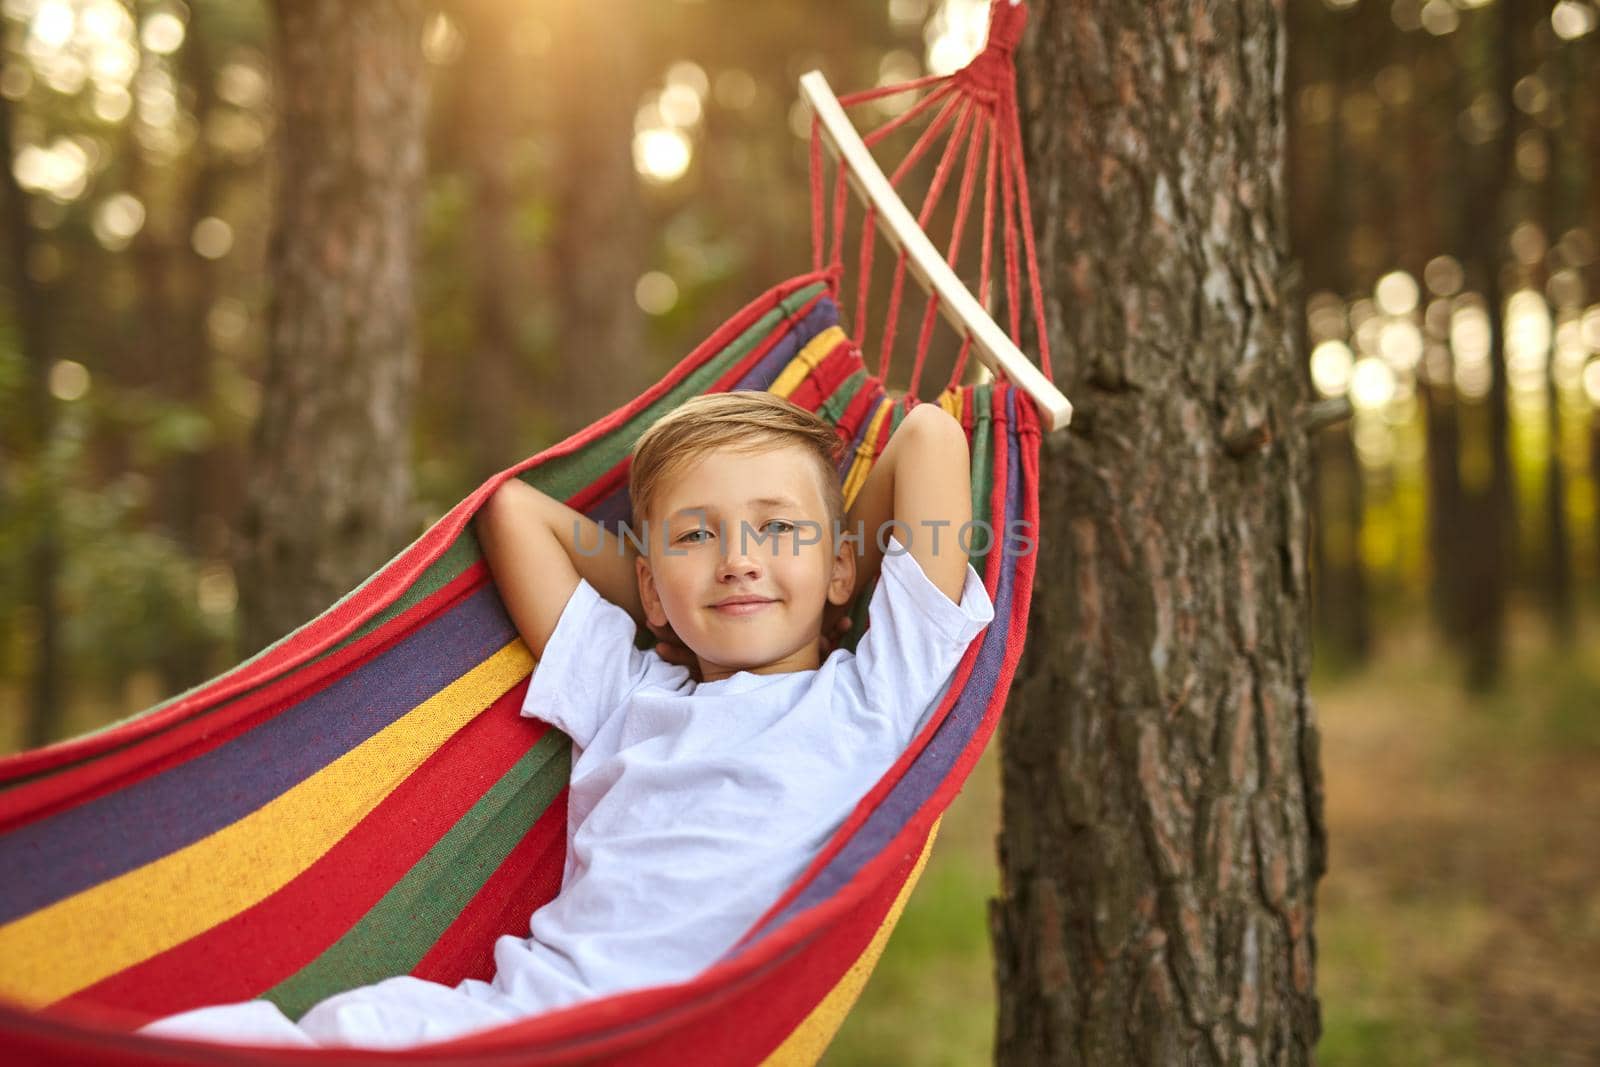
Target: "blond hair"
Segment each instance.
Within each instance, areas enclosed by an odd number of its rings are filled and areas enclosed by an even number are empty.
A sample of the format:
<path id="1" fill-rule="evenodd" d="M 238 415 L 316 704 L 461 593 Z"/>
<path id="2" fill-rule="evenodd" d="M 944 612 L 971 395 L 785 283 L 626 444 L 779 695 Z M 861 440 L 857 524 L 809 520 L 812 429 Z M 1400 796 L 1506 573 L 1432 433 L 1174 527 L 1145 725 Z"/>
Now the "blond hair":
<path id="1" fill-rule="evenodd" d="M 629 486 L 635 528 L 644 529 L 662 487 L 688 465 L 709 453 L 724 449 L 753 453 L 791 445 L 801 446 L 816 466 L 828 520 L 828 543 L 843 524 L 845 512 L 842 487 L 837 469 L 847 447 L 834 426 L 816 414 L 776 394 L 763 391 L 736 391 L 695 396 L 659 419 L 644 432 L 632 447 Z"/>

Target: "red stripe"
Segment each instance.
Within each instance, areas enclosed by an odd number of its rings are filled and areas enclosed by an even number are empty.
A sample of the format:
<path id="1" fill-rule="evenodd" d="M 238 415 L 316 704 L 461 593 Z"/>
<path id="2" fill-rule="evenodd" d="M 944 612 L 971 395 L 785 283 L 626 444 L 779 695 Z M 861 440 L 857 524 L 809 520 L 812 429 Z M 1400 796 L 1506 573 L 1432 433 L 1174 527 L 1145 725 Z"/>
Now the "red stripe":
<path id="1" fill-rule="evenodd" d="M 841 338 L 794 389 L 788 396 L 791 401 L 814 412 L 862 365 L 859 354 L 847 338 Z"/>
<path id="2" fill-rule="evenodd" d="M 849 403 L 840 418 L 838 425 L 847 428 L 846 445 L 853 444 L 856 431 L 875 408 L 878 400 L 883 394 L 881 383 L 870 375 Z"/>
<path id="3" fill-rule="evenodd" d="M 303 968 L 346 932 L 489 790 L 549 727 L 518 715 L 525 683 L 504 695 L 442 746 L 329 851 L 279 891 L 220 924 L 158 956 L 109 977 L 51 1007 L 68 1011 L 87 1003 L 142 1012 L 151 1018 L 199 1005 L 253 998 Z"/>
<path id="4" fill-rule="evenodd" d="M 0 832 L 8 831 L 132 785 L 217 748 L 289 707 L 332 685 L 477 590 L 488 578 L 487 567 L 479 560 L 444 587 L 359 640 L 301 670 L 283 676 L 225 708 L 203 715 L 195 708 L 164 732 L 121 750 L 0 794 Z"/>
<path id="5" fill-rule="evenodd" d="M 416 976 L 452 986 L 468 976 L 488 980 L 496 973 L 493 953 L 495 940 L 505 933 L 527 938 L 531 914 L 555 897 L 561 887 L 566 845 L 568 789 L 564 788 L 539 820 L 535 823 L 411 973 Z"/>

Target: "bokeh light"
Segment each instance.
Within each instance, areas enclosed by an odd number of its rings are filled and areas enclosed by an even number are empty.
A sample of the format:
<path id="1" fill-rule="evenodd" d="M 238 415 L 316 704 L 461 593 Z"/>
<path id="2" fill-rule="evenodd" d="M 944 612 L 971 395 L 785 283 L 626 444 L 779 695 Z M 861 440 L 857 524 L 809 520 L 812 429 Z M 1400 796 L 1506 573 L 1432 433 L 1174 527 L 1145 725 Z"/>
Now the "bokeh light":
<path id="1" fill-rule="evenodd" d="M 181 47 L 185 36 L 185 26 L 181 19 L 171 11 L 158 11 L 145 19 L 140 36 L 141 42 L 146 49 L 157 55 L 171 55 Z"/>
<path id="2" fill-rule="evenodd" d="M 1490 360 L 1490 323 L 1484 307 L 1474 297 L 1464 297 L 1459 299 L 1452 312 L 1450 330 L 1450 344 L 1454 357 L 1454 380 L 1457 391 L 1467 400 L 1477 400 L 1487 396 L 1492 382 Z"/>
<path id="3" fill-rule="evenodd" d="M 1381 277 L 1375 287 L 1375 298 L 1383 312 L 1390 315 L 1406 315 L 1416 309 L 1418 303 L 1419 293 L 1416 282 L 1409 273 L 1401 270 L 1389 272 Z"/>
<path id="4" fill-rule="evenodd" d="M 1354 357 L 1348 346 L 1337 340 L 1328 340 L 1319 344 L 1313 349 L 1310 359 L 1312 382 L 1320 394 L 1326 397 L 1343 396 L 1349 389 Z"/>
<path id="5" fill-rule="evenodd" d="M 69 359 L 62 359 L 56 361 L 51 367 L 48 380 L 48 385 L 51 395 L 62 401 L 73 401 L 82 398 L 89 390 L 91 382 L 90 372 L 82 363 Z"/>
<path id="6" fill-rule="evenodd" d="M 645 273 L 638 280 L 635 287 L 635 300 L 640 309 L 651 315 L 662 315 L 672 310 L 677 304 L 679 296 L 679 289 L 674 279 L 663 271 L 654 270 Z"/>
<path id="7" fill-rule="evenodd" d="M 658 183 L 667 183 L 677 180 L 687 171 L 692 158 L 692 148 L 688 137 L 680 130 L 660 127 L 637 132 L 634 141 L 634 157 L 636 169 L 647 178 Z"/>
<path id="8" fill-rule="evenodd" d="M 1395 376 L 1393 370 L 1380 358 L 1364 357 L 1355 361 L 1349 384 L 1349 391 L 1352 404 L 1360 410 L 1373 411 L 1381 409 L 1388 404 L 1395 394 Z"/>
<path id="9" fill-rule="evenodd" d="M 119 192 L 104 199 L 96 208 L 93 219 L 92 228 L 97 240 L 106 249 L 114 251 L 125 247 L 143 226 L 146 214 L 143 204 L 137 197 L 125 192 Z"/>
<path id="10" fill-rule="evenodd" d="M 198 221 L 194 227 L 191 236 L 191 243 L 196 253 L 207 259 L 215 260 L 225 257 L 233 246 L 233 229 L 227 222 L 217 217 L 207 217 Z"/>
<path id="11" fill-rule="evenodd" d="M 977 55 L 986 37 L 989 6 L 987 0 L 942 0 L 938 9 L 928 21 L 925 29 L 926 51 L 926 66 L 930 74 L 949 74 L 963 67 Z"/>
<path id="12" fill-rule="evenodd" d="M 1594 31 L 1597 24 L 1597 13 L 1588 3 L 1581 3 L 1576 0 L 1562 0 L 1553 7 L 1550 17 L 1551 26 L 1557 36 L 1565 41 L 1571 41 Z"/>

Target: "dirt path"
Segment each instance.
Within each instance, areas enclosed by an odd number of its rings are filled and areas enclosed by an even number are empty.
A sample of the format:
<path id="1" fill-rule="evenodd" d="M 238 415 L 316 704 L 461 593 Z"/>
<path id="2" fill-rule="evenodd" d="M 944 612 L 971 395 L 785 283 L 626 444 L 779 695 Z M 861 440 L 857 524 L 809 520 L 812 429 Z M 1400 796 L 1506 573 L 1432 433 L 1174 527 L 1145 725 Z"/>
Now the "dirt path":
<path id="1" fill-rule="evenodd" d="M 1373 668 L 1355 680 L 1315 689 L 1323 732 L 1331 865 L 1319 895 L 1319 982 L 1325 1017 L 1324 1063 L 1600 1064 L 1600 662 L 1542 651 L 1537 627 L 1524 621 L 1514 628 L 1512 675 L 1504 693 L 1480 702 L 1463 698 L 1437 649 L 1417 630 L 1389 640 Z M 1581 647 L 1600 648 L 1592 622 Z"/>

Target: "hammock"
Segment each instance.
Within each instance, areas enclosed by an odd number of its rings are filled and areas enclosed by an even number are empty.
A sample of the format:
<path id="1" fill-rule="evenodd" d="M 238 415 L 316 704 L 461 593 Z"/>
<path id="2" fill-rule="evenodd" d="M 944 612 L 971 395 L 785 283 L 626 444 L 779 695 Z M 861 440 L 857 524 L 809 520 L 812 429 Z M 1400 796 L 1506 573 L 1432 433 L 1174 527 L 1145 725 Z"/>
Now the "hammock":
<path id="1" fill-rule="evenodd" d="M 660 416 L 695 394 L 767 389 L 819 413 L 854 445 L 841 470 L 848 502 L 912 405 L 936 298 L 929 302 L 910 393 L 894 396 L 862 361 L 867 285 L 862 283 L 854 339 L 839 318 L 844 167 L 836 184 L 834 259 L 823 262 L 823 197 L 814 197 L 815 270 L 773 287 L 734 316 L 648 391 L 587 429 L 489 479 L 359 587 L 302 627 L 220 677 L 99 732 L 0 761 L 0 1047 L 8 1063 L 264 1063 L 401 1059 L 429 1063 L 815 1063 L 875 964 L 931 849 L 941 815 L 963 783 L 995 727 L 1024 643 L 1035 558 L 1003 536 L 1022 522 L 1036 533 L 1038 439 L 1065 402 L 1051 388 L 1043 422 L 1035 398 L 1005 379 L 958 385 L 970 345 L 989 360 L 994 340 L 968 335 L 940 405 L 960 419 L 971 441 L 974 518 L 988 521 L 996 536 L 974 539 L 971 557 L 996 607 L 996 620 L 966 651 L 937 709 L 896 765 L 867 793 L 802 876 L 718 962 L 685 982 L 599 998 L 442 1044 L 400 1051 L 292 1050 L 163 1041 L 129 1032 L 150 1019 L 204 1004 L 268 997 L 294 1018 L 326 995 L 402 973 L 447 983 L 493 974 L 492 943 L 503 933 L 526 937 L 528 916 L 560 889 L 571 742 L 555 728 L 517 714 L 535 662 L 504 610 L 472 532 L 472 515 L 504 480 L 517 476 L 612 528 L 628 517 L 627 458 L 635 438 Z M 845 106 L 901 89 L 938 85 L 891 127 L 940 101 L 972 138 L 949 262 L 954 265 L 983 131 L 990 133 L 981 294 L 988 299 L 995 177 L 1003 187 L 1012 334 L 1018 333 L 1017 229 L 1021 228 L 1037 310 L 1031 235 L 1010 214 L 1016 192 L 1026 219 L 1010 62 L 1025 12 L 1001 2 L 992 17 L 990 48 L 964 72 L 836 101 Z M 907 255 L 902 245 L 882 351 L 890 351 Z M 821 127 L 813 135 L 813 192 L 822 189 Z M 870 589 L 857 600 L 855 635 L 863 630 Z M 948 152 L 933 180 L 930 205 L 950 168 Z"/>

